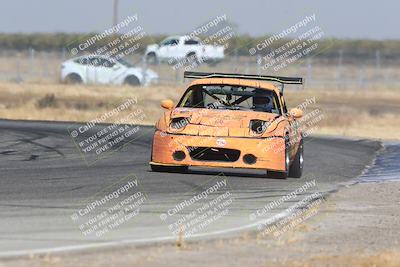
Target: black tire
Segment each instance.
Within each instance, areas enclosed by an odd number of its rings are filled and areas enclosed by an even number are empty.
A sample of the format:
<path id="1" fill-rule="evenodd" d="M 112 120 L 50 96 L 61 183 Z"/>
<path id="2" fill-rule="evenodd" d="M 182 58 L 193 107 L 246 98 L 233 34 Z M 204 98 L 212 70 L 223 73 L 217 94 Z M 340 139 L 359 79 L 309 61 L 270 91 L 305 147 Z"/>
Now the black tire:
<path id="1" fill-rule="evenodd" d="M 186 61 L 189 65 L 194 64 L 199 65 L 199 61 L 196 54 L 194 52 L 190 52 L 192 53 L 187 54 L 186 59 Z"/>
<path id="2" fill-rule="evenodd" d="M 273 171 L 267 170 L 267 177 L 271 178 L 286 179 L 289 175 L 290 161 L 289 152 L 288 141 L 289 141 L 287 137 L 285 139 L 285 171 Z"/>
<path id="3" fill-rule="evenodd" d="M 152 53 L 148 53 L 146 56 L 146 62 L 151 65 L 155 65 L 159 63 L 158 60 L 158 59 L 155 53 L 151 52 Z"/>
<path id="4" fill-rule="evenodd" d="M 291 165 L 289 169 L 289 175 L 290 177 L 299 178 L 302 176 L 303 166 L 303 160 L 304 162 L 303 153 L 303 140 L 301 140 L 300 143 L 298 150 L 297 150 L 295 158 Z"/>
<path id="5" fill-rule="evenodd" d="M 140 82 L 138 78 L 136 76 L 132 75 L 131 75 L 127 77 L 126 78 L 124 84 L 126 84 L 132 86 L 140 86 Z"/>
<path id="6" fill-rule="evenodd" d="M 81 76 L 75 73 L 70 73 L 72 74 L 68 74 L 65 79 L 65 83 L 68 84 L 81 84 L 83 82 L 81 77 L 79 77 Z"/>
<path id="7" fill-rule="evenodd" d="M 188 170 L 188 166 L 166 166 L 150 164 L 151 170 L 154 172 L 167 172 L 178 173 L 187 172 Z"/>

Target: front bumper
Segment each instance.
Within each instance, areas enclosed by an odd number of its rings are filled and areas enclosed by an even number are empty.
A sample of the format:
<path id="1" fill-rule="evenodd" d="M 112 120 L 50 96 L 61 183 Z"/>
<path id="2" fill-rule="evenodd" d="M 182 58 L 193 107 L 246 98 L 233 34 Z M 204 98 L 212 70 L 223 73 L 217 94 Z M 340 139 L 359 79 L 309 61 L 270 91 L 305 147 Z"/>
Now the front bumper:
<path id="1" fill-rule="evenodd" d="M 260 169 L 280 171 L 285 171 L 285 139 L 282 137 L 256 138 L 232 137 L 198 136 L 160 133 L 160 131 L 156 131 L 154 135 L 152 151 L 152 156 L 150 164 L 156 165 L 177 166 L 223 167 L 238 168 Z M 236 157 L 229 155 L 229 160 L 221 159 L 215 159 L 215 155 L 209 159 L 199 159 L 198 147 L 205 148 L 204 151 L 211 149 L 215 150 L 234 151 L 240 154 Z M 250 162 L 245 160 L 246 155 L 248 160 L 250 154 L 255 157 L 255 162 Z M 179 151 L 180 155 L 179 160 L 174 153 Z"/>

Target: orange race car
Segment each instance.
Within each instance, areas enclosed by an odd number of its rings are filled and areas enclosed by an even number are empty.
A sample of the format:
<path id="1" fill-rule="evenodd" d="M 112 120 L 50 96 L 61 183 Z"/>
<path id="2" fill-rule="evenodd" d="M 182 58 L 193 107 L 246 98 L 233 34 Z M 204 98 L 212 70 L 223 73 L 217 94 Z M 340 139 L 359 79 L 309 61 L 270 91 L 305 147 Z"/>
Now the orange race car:
<path id="1" fill-rule="evenodd" d="M 153 140 L 150 166 L 153 171 L 182 172 L 187 170 L 189 166 L 245 168 L 266 170 L 267 177 L 301 177 L 303 166 L 303 143 L 302 136 L 297 119 L 302 116 L 302 110 L 295 108 L 288 113 L 283 95 L 284 84 L 303 84 L 302 78 L 238 74 L 185 72 L 184 77 L 195 79 L 188 87 L 176 106 L 171 100 L 163 100 L 160 105 L 167 110 L 156 124 L 156 129 Z"/>

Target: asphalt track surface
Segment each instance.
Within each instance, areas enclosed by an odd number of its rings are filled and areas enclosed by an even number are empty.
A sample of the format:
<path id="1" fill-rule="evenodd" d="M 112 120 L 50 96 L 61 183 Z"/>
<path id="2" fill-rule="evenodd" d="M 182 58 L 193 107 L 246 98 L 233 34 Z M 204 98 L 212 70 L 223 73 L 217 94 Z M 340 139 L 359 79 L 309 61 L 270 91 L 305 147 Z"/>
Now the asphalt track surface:
<path id="1" fill-rule="evenodd" d="M 88 165 L 70 135 L 70 129 L 79 128 L 80 124 L 45 122 L 10 121 L 0 121 L 0 256 L 27 254 L 31 252 L 58 251 L 124 243 L 146 243 L 172 240 L 176 238 L 168 226 L 179 218 L 176 214 L 163 221 L 159 216 L 183 201 L 201 193 L 218 181 L 227 181 L 228 186 L 223 188 L 215 194 L 213 200 L 229 191 L 230 204 L 228 212 L 194 234 L 196 238 L 213 238 L 233 235 L 253 229 L 256 221 L 268 218 L 275 214 L 282 214 L 286 208 L 308 195 L 317 192 L 325 193 L 334 191 L 341 184 L 351 181 L 362 173 L 366 166 L 370 164 L 380 146 L 379 142 L 364 140 L 349 140 L 334 138 L 308 137 L 305 142 L 305 164 L 303 178 L 274 179 L 266 178 L 263 172 L 258 171 L 223 169 L 192 169 L 187 173 L 152 173 L 148 165 L 154 127 L 140 126 L 136 139 L 114 152 Z M 99 199 L 133 179 L 141 186 L 135 188 L 146 196 L 145 200 L 140 206 L 140 212 L 111 231 L 98 236 L 92 233 L 85 236 L 79 228 L 80 223 L 86 222 L 84 218 L 78 224 L 72 217 L 94 199 Z M 316 184 L 295 198 L 278 205 L 266 215 L 251 218 L 252 214 L 272 201 L 277 200 L 313 180 Z M 185 208 L 181 214 L 188 214 L 205 203 L 205 199 Z M 98 209 L 92 214 L 99 214 L 101 210 L 112 206 L 123 198 L 106 202 L 105 206 Z M 95 132 L 107 126 L 96 126 Z"/>

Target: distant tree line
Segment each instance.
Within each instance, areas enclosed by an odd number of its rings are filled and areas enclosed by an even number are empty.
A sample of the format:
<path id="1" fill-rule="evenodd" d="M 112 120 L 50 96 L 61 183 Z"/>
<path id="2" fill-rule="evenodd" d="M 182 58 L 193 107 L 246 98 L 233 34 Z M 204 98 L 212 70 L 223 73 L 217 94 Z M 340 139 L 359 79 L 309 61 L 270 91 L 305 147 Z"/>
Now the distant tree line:
<path id="1" fill-rule="evenodd" d="M 383 59 L 400 59 L 400 40 L 385 40 L 381 41 L 375 40 L 330 39 L 323 39 L 319 41 L 320 51 L 314 56 L 324 58 L 337 58 L 339 52 L 344 56 L 354 58 L 373 58 L 379 55 Z M 29 49 L 33 49 L 37 51 L 58 51 L 67 50 L 94 35 L 96 33 L 88 34 L 46 33 L 22 34 L 10 34 L 0 33 L 0 49 L 21 51 Z M 226 44 L 226 55 L 249 56 L 249 49 L 253 48 L 264 41 L 269 36 L 263 37 L 254 37 L 244 35 L 240 36 L 235 36 L 229 39 Z M 155 36 L 145 36 L 140 41 L 141 45 L 137 51 L 139 53 L 144 53 L 147 44 L 158 43 L 167 36 L 157 35 Z M 109 36 L 101 40 L 90 46 L 93 51 L 107 44 L 115 38 L 115 36 Z M 267 49 L 275 49 L 283 45 L 289 41 L 288 39 L 281 39 L 270 45 Z M 257 51 L 260 55 L 264 55 L 268 51 Z"/>

